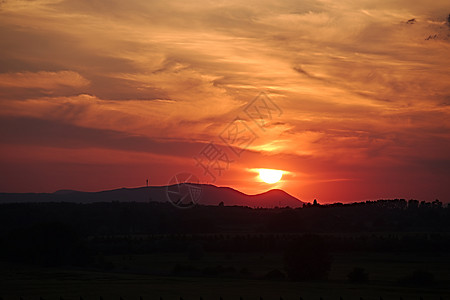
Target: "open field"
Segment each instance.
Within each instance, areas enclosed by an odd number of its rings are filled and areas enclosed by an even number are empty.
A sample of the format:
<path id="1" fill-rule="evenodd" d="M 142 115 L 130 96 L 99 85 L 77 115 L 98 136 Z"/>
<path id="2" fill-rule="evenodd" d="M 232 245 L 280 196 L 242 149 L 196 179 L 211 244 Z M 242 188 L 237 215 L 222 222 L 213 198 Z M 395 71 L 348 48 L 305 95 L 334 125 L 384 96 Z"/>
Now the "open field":
<path id="1" fill-rule="evenodd" d="M 118 256 L 106 257 L 116 265 L 113 270 L 107 272 L 89 269 L 71 268 L 42 268 L 22 266 L 3 263 L 1 277 L 1 296 L 4 300 L 17 299 L 21 296 L 26 300 L 43 298 L 47 300 L 57 300 L 61 296 L 65 299 L 78 299 L 81 295 L 84 300 L 97 299 L 101 296 L 105 299 L 137 299 L 141 296 L 148 299 L 159 299 L 160 295 L 163 299 L 178 300 L 180 296 L 185 300 L 204 299 L 237 299 L 241 296 L 245 299 L 256 300 L 261 296 L 265 299 L 278 300 L 280 296 L 285 300 L 304 299 L 338 299 L 342 297 L 346 299 L 381 299 L 416 299 L 423 297 L 427 299 L 450 299 L 450 255 L 433 256 L 433 255 L 398 254 L 359 253 L 335 255 L 328 281 L 295 282 L 281 279 L 277 280 L 257 279 L 272 269 L 283 270 L 282 257 L 276 254 L 253 253 L 249 254 L 235 253 L 217 253 L 209 254 L 197 261 L 189 260 L 185 253 L 157 254 Z M 238 270 L 246 268 L 253 274 L 254 278 L 238 278 L 239 274 L 225 274 L 214 277 L 201 275 L 197 276 L 171 276 L 170 274 L 176 264 L 190 265 L 200 269 L 213 266 L 233 267 Z M 425 269 L 430 271 L 436 276 L 436 283 L 431 286 L 401 286 L 396 280 L 416 269 Z M 347 282 L 347 274 L 355 266 L 363 267 L 369 274 L 370 281 L 366 284 L 352 284 Z"/>
<path id="2" fill-rule="evenodd" d="M 3 204 L 0 211 L 0 296 L 5 300 L 40 300 L 61 300 L 99 300 L 103 299 L 128 300 L 134 299 L 177 300 L 223 299 L 280 300 L 334 299 L 404 299 L 450 299 L 450 237 L 449 208 L 429 205 L 404 207 L 405 202 L 398 200 L 383 202 L 329 206 L 315 206 L 298 209 L 252 209 L 241 207 L 200 206 L 189 210 L 179 210 L 168 204 L 132 203 L 69 204 L 63 203 Z M 350 272 L 354 273 L 360 268 L 351 282 L 348 277 Z"/>

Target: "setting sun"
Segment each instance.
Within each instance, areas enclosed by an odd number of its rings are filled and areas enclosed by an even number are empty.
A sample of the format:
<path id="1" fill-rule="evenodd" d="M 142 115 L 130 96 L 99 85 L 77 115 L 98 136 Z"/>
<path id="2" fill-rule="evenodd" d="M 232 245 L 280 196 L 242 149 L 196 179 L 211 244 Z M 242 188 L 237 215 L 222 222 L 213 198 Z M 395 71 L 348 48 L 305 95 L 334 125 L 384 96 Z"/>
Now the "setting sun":
<path id="1" fill-rule="evenodd" d="M 271 184 L 278 182 L 282 177 L 283 173 L 284 172 L 280 170 L 268 169 L 259 169 L 259 175 L 260 179 L 266 183 Z"/>

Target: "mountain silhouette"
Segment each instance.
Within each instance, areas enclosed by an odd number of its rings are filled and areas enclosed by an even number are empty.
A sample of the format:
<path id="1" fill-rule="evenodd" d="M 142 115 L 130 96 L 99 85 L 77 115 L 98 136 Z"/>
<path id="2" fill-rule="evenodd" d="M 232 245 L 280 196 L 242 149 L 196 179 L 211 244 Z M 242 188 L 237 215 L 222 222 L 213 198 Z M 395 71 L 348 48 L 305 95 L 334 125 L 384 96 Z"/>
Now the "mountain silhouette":
<path id="1" fill-rule="evenodd" d="M 0 193 L 0 203 L 61 202 L 81 203 L 110 202 L 114 201 L 123 202 L 169 202 L 168 190 L 176 190 L 177 186 L 172 185 L 170 186 L 156 186 L 132 188 L 124 188 L 94 192 L 86 192 L 70 190 L 62 190 L 51 193 Z M 249 195 L 228 187 L 222 187 L 206 184 L 190 184 L 198 190 L 201 191 L 196 202 L 201 205 L 218 205 L 222 203 L 227 206 L 246 206 L 255 208 L 259 207 L 263 208 L 284 207 L 288 206 L 294 208 L 302 206 L 304 202 L 279 189 L 270 190 L 261 194 Z"/>
<path id="2" fill-rule="evenodd" d="M 217 205 L 222 202 L 226 205 L 232 206 L 233 205 L 255 207 L 272 208 L 276 206 L 281 207 L 289 206 L 292 207 L 301 207 L 304 202 L 279 189 L 275 189 L 259 194 L 253 195 L 249 195 L 228 187 L 219 187 L 212 185 L 202 185 L 203 189 L 202 194 L 202 198 L 199 202 L 201 205 L 203 201 L 209 205 Z"/>

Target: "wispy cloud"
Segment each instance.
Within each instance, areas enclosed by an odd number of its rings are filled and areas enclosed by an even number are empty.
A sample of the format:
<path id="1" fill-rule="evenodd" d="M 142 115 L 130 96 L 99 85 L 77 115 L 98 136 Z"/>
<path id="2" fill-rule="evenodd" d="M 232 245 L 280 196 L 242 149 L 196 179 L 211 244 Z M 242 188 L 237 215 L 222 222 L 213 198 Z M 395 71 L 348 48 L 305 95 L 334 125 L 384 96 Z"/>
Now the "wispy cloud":
<path id="1" fill-rule="evenodd" d="M 195 154 L 194 147 L 176 146 L 176 151 L 157 143 L 152 146 L 143 141 L 165 138 L 198 146 L 216 139 L 223 128 L 242 112 L 242 108 L 261 91 L 266 91 L 283 111 L 282 120 L 274 120 L 250 147 L 246 157 L 236 162 L 228 174 L 220 179 L 224 184 L 232 182 L 235 187 L 252 188 L 246 181 L 244 169 L 257 167 L 259 160 L 274 164 L 273 168 L 283 168 L 302 182 L 282 187 L 301 197 L 322 197 L 331 201 L 331 194 L 318 192 L 341 184 L 349 188 L 354 179 L 370 191 L 353 197 L 379 197 L 388 172 L 409 180 L 391 177 L 389 185 L 401 195 L 424 197 L 429 189 L 422 174 L 427 174 L 430 181 L 441 182 L 439 178 L 449 178 L 450 174 L 437 167 L 450 162 L 450 95 L 448 91 L 450 59 L 450 28 L 446 22 L 450 7 L 447 1 L 330 1 L 326 0 L 240 1 L 91 1 L 37 0 L 33 1 L 7 0 L 0 3 L 0 119 L 10 124 L 10 131 L 1 133 L 4 147 L 45 147 L 45 143 L 63 149 L 63 145 L 56 142 L 62 136 L 52 136 L 51 126 L 38 126 L 49 122 L 68 131 L 67 138 L 77 144 L 81 135 L 85 138 L 78 151 L 92 147 L 115 151 L 163 155 L 187 160 Z M 18 124 L 28 125 L 31 119 L 38 123 L 32 138 L 24 134 Z M 177 167 L 173 160 L 167 162 L 165 177 Z M 17 189 L 21 184 L 9 182 L 3 189 Z M 76 180 L 83 187 L 83 177 Z M 352 179 L 343 183 L 339 178 Z"/>
<path id="2" fill-rule="evenodd" d="M 39 88 L 49 90 L 57 89 L 62 86 L 82 87 L 88 85 L 89 81 L 84 78 L 79 74 L 75 72 L 69 71 L 51 72 L 42 71 L 38 72 L 30 72 L 8 73 L 0 74 L 0 86 L 3 88 L 13 87 L 17 88 Z"/>

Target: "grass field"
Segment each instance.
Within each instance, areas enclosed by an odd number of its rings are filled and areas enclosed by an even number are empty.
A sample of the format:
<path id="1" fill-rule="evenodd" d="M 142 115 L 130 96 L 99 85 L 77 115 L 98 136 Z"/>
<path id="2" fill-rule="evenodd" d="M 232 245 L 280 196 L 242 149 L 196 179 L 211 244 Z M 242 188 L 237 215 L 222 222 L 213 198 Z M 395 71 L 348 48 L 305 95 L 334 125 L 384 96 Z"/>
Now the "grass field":
<path id="1" fill-rule="evenodd" d="M 41 268 L 1 263 L 0 296 L 5 300 L 13 299 L 18 300 L 21 295 L 26 300 L 38 300 L 40 296 L 47 300 L 59 300 L 60 295 L 66 300 L 79 300 L 81 295 L 84 300 L 98 299 L 101 295 L 104 299 L 137 299 L 141 296 L 145 299 L 179 300 L 181 296 L 185 300 L 214 299 L 237 300 L 241 297 L 250 300 L 259 300 L 261 296 L 265 300 L 279 300 L 281 295 L 284 300 L 315 299 L 361 299 L 397 299 L 441 299 L 450 299 L 450 254 L 438 256 L 422 254 L 382 253 L 369 253 L 335 254 L 328 281 L 304 282 L 294 282 L 287 280 L 265 280 L 259 278 L 273 269 L 283 270 L 283 263 L 281 255 L 259 253 L 255 254 L 229 253 L 218 253 L 206 254 L 201 260 L 190 260 L 185 253 L 168 253 L 126 256 L 111 256 L 105 257 L 116 266 L 109 272 L 90 269 L 64 268 Z M 201 270 L 205 268 L 217 266 L 234 267 L 236 273 L 222 274 L 217 277 L 208 277 L 200 274 L 193 277 L 170 276 L 175 264 L 190 265 Z M 409 274 L 416 269 L 428 270 L 435 275 L 436 283 L 430 286 L 402 286 L 397 283 L 398 279 Z M 356 266 L 362 267 L 368 272 L 370 281 L 366 284 L 352 284 L 347 282 L 347 274 Z M 238 271 L 245 267 L 250 273 L 242 277 Z"/>

